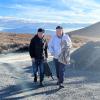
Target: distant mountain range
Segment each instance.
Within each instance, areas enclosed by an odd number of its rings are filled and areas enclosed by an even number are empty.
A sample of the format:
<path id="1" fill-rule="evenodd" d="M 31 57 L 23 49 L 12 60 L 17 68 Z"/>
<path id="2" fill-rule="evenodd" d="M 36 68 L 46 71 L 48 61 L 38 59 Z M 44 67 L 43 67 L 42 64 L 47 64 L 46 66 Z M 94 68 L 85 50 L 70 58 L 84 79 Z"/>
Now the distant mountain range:
<path id="1" fill-rule="evenodd" d="M 77 30 L 69 32 L 69 34 L 73 35 L 77 35 L 91 37 L 99 37 L 100 39 L 100 22 L 93 24 L 87 27 Z"/>
<path id="2" fill-rule="evenodd" d="M 23 33 L 36 33 L 36 30 L 40 27 L 44 28 L 45 29 L 47 34 L 52 34 L 50 35 L 54 34 L 55 28 L 58 24 L 59 25 L 63 26 L 63 27 L 66 31 L 67 32 L 71 30 L 74 30 L 82 28 L 91 25 L 88 23 L 50 23 L 46 22 L 48 23 L 44 22 L 45 23 L 42 22 L 38 23 L 30 21 L 21 20 L 15 19 L 6 19 L 0 18 L 0 31 L 3 32 L 8 32 Z"/>

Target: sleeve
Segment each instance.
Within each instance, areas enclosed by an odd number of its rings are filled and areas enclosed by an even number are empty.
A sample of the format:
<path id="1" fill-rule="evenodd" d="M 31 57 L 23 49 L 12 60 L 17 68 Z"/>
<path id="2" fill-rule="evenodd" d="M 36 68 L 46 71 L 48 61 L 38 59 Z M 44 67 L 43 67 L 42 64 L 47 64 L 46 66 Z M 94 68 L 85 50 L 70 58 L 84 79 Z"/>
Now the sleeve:
<path id="1" fill-rule="evenodd" d="M 36 48 L 34 48 L 35 46 L 35 42 L 34 38 L 33 38 L 30 43 L 29 48 L 29 53 L 31 58 L 34 58 L 35 56 L 34 50 L 35 51 L 34 49 Z"/>
<path id="2" fill-rule="evenodd" d="M 53 47 L 54 42 L 53 44 L 54 40 L 53 42 L 54 39 L 53 38 L 49 41 L 48 45 L 48 49 L 49 51 L 53 56 L 54 52 L 54 45 Z"/>
<path id="3" fill-rule="evenodd" d="M 44 48 L 45 53 L 45 57 L 48 58 L 48 44 L 46 40 L 45 41 L 45 50 Z"/>
<path id="4" fill-rule="evenodd" d="M 72 46 L 72 42 L 68 34 L 66 37 L 67 44 L 70 49 Z"/>

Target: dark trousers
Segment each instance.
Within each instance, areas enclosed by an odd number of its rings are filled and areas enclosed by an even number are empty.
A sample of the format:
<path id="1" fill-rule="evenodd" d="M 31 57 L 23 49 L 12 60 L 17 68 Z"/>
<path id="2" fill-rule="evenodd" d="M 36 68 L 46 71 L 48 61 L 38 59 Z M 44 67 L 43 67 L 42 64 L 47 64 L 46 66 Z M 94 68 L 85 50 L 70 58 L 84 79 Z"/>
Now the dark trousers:
<path id="1" fill-rule="evenodd" d="M 64 79 L 64 71 L 65 65 L 59 62 L 57 58 L 56 60 L 54 57 L 54 62 L 56 69 L 56 73 L 58 80 L 59 83 L 63 83 Z"/>
<path id="2" fill-rule="evenodd" d="M 44 78 L 44 69 L 43 60 L 37 59 L 39 60 L 35 60 L 35 62 L 32 62 L 33 70 L 34 76 L 37 76 L 37 73 L 39 69 L 40 77 L 40 82 L 42 82 Z"/>

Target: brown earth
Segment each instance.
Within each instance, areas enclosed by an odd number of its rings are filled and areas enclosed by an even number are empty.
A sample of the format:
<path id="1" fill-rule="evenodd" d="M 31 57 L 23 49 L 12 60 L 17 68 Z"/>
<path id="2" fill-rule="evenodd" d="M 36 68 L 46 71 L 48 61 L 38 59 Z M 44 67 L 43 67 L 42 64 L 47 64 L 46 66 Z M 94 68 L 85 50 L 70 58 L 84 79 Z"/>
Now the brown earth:
<path id="1" fill-rule="evenodd" d="M 1 32 L 0 35 L 0 53 L 8 52 L 17 51 L 27 51 L 29 46 L 29 44 L 31 40 L 31 39 L 33 36 L 33 34 L 25 34 L 21 33 L 23 34 L 9 33 Z M 50 38 L 50 36 L 48 35 L 45 37 L 48 41 Z"/>

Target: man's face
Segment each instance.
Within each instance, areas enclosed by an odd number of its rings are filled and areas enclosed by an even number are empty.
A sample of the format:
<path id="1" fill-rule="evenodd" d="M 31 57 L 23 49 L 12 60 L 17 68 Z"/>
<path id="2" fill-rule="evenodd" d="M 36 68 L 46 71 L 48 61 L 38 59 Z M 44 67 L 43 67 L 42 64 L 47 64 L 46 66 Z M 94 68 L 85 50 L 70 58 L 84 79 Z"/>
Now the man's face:
<path id="1" fill-rule="evenodd" d="M 62 36 L 63 32 L 63 29 L 56 29 L 56 32 L 57 36 Z"/>
<path id="2" fill-rule="evenodd" d="M 39 38 L 43 38 L 44 34 L 43 32 L 38 32 L 38 36 Z"/>

